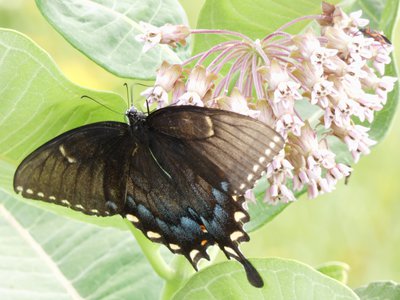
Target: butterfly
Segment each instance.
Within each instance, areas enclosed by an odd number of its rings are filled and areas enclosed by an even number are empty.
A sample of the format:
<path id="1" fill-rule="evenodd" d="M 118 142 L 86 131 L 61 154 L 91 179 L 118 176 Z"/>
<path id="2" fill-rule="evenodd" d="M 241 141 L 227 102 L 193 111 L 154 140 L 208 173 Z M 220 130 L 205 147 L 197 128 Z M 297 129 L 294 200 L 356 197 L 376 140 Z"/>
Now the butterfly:
<path id="1" fill-rule="evenodd" d="M 120 215 L 130 221 L 151 241 L 164 244 L 171 252 L 184 255 L 196 270 L 198 261 L 202 258 L 209 259 L 206 249 L 211 245 L 218 244 L 228 259 L 234 258 L 243 265 L 250 283 L 257 287 L 263 287 L 263 280 L 257 271 L 239 250 L 239 243 L 250 240 L 242 225 L 249 221 L 249 215 L 243 206 L 245 201 L 244 192 L 255 184 L 268 164 L 284 146 L 284 141 L 280 135 L 264 123 L 243 115 L 223 110 L 192 106 L 170 106 L 152 112 L 147 116 L 132 107 L 126 113 L 128 123 L 109 121 L 90 124 L 73 129 L 58 136 L 41 146 L 23 160 L 17 169 L 14 178 L 14 190 L 24 197 L 59 204 L 89 215 L 103 216 Z"/>

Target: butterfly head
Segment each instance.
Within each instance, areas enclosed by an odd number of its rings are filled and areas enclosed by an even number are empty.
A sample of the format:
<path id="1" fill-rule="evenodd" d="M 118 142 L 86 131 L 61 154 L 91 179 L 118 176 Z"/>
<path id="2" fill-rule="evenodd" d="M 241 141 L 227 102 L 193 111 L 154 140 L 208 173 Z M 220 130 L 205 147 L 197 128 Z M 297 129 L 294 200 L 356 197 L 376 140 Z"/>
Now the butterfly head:
<path id="1" fill-rule="evenodd" d="M 131 126 L 134 126 L 145 121 L 146 117 L 143 113 L 139 111 L 133 106 L 132 106 L 125 113 Z"/>

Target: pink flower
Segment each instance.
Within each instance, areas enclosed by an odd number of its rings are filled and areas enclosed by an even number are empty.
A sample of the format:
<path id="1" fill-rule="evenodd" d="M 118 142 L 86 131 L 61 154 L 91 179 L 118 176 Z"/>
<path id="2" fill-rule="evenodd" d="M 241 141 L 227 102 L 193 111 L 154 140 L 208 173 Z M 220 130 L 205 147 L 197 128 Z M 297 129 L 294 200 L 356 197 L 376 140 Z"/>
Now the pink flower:
<path id="1" fill-rule="evenodd" d="M 220 109 L 227 110 L 243 114 L 243 115 L 247 115 L 251 117 L 256 118 L 260 115 L 260 111 L 250 109 L 247 101 L 242 95 L 237 88 L 234 88 L 230 96 L 223 96 L 216 99 L 217 105 Z"/>
<path id="2" fill-rule="evenodd" d="M 186 86 L 186 91 L 183 95 L 178 98 L 177 105 L 184 105 L 186 104 L 200 106 L 204 106 L 204 102 L 208 100 L 211 96 L 212 89 L 214 85 L 214 81 L 217 77 L 215 74 L 207 72 L 203 66 L 199 65 L 194 67 L 189 76 L 187 85 Z"/>
<path id="3" fill-rule="evenodd" d="M 312 31 L 308 31 L 307 33 L 295 36 L 293 39 L 294 44 L 298 47 L 298 50 L 294 52 L 293 56 L 297 56 L 311 62 L 314 67 L 322 70 L 325 65 L 332 65 L 331 58 L 337 55 L 338 51 L 337 49 L 332 49 L 326 48 L 322 46 L 320 41 L 317 37 Z"/>
<path id="4" fill-rule="evenodd" d="M 352 172 L 352 168 L 344 164 L 340 163 L 338 163 L 333 167 L 328 170 L 327 178 L 328 182 L 332 184 L 336 184 L 337 181 L 343 178 L 350 176 L 351 172 Z"/>
<path id="5" fill-rule="evenodd" d="M 258 120 L 265 123 L 266 124 L 275 129 L 276 117 L 270 105 L 266 99 L 259 99 L 256 104 L 256 110 L 259 111 Z"/>
<path id="6" fill-rule="evenodd" d="M 285 182 L 288 178 L 292 178 L 293 176 L 292 172 L 293 168 L 293 167 L 290 162 L 286 159 L 285 158 L 283 150 L 282 152 L 281 152 L 277 155 L 267 167 L 266 178 L 270 178 L 274 177 L 274 181 Z"/>
<path id="7" fill-rule="evenodd" d="M 292 191 L 289 190 L 285 185 L 281 184 L 272 184 L 267 190 L 264 200 L 266 203 L 270 204 L 275 205 L 279 203 L 288 203 L 296 200 Z"/>
<path id="8" fill-rule="evenodd" d="M 273 103 L 277 103 L 281 101 L 285 103 L 288 101 L 303 99 L 299 92 L 298 89 L 300 88 L 300 84 L 297 83 L 293 81 L 287 80 L 289 81 L 280 82 L 274 92 Z"/>
<path id="9" fill-rule="evenodd" d="M 393 46 L 391 45 L 384 45 L 384 46 L 380 43 L 375 41 L 374 46 L 375 52 L 373 58 L 373 65 L 380 75 L 384 75 L 385 65 L 390 63 L 391 61 L 390 54 L 393 50 Z"/>
<path id="10" fill-rule="evenodd" d="M 382 104 L 386 105 L 387 93 L 391 92 L 394 88 L 394 85 L 395 83 L 398 79 L 394 77 L 389 76 L 385 76 L 383 77 L 382 77 L 380 82 L 377 85 L 375 91 L 382 101 Z"/>
<path id="11" fill-rule="evenodd" d="M 326 178 L 318 177 L 319 178 L 315 178 L 311 179 L 308 185 L 308 197 L 312 199 L 323 193 L 330 192 L 334 189 L 334 185 L 330 184 Z"/>
<path id="12" fill-rule="evenodd" d="M 179 65 L 171 65 L 167 62 L 163 62 L 157 73 L 156 81 L 154 86 L 147 89 L 140 94 L 145 97 L 149 104 L 157 103 L 159 108 L 164 106 L 168 104 L 168 93 L 174 88 L 175 84 L 180 77 L 182 73 L 182 67 Z"/>
<path id="13" fill-rule="evenodd" d="M 333 95 L 335 94 L 334 83 L 329 81 L 322 78 L 321 79 L 321 80 L 315 83 L 312 88 L 311 97 L 311 104 L 317 104 L 321 107 L 323 108 L 327 108 L 329 104 L 329 95 Z"/>
<path id="14" fill-rule="evenodd" d="M 188 27 L 184 25 L 178 25 L 166 24 L 161 27 L 157 27 L 145 22 L 140 22 L 139 25 L 143 28 L 144 33 L 136 36 L 135 39 L 140 42 L 144 42 L 143 52 L 146 52 L 152 48 L 159 44 L 166 44 L 176 48 L 176 43 L 186 44 L 186 37 L 191 33 Z"/>
<path id="15" fill-rule="evenodd" d="M 355 162 L 359 160 L 361 154 L 366 155 L 370 153 L 370 147 L 376 144 L 376 141 L 369 138 L 368 134 L 369 128 L 359 125 L 349 125 L 347 128 L 343 128 L 336 126 L 332 126 L 333 134 L 344 141 L 352 155 Z"/>

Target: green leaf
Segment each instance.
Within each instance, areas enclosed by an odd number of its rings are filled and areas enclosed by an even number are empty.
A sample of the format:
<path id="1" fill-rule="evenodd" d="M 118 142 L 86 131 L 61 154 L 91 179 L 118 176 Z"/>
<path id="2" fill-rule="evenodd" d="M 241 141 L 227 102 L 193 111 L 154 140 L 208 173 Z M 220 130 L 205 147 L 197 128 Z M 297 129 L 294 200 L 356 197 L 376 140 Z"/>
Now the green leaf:
<path id="1" fill-rule="evenodd" d="M 197 28 L 202 29 L 224 29 L 236 31 L 246 35 L 254 39 L 261 38 L 274 31 L 286 23 L 291 21 L 296 18 L 307 15 L 315 15 L 321 13 L 321 0 L 301 0 L 297 1 L 285 0 L 255 0 L 251 1 L 233 0 L 207 0 L 200 13 L 198 21 Z M 194 54 L 203 51 L 218 43 L 225 41 L 230 39 L 218 36 L 204 35 L 196 35 L 195 39 Z M 291 33 L 297 33 L 304 29 L 309 23 L 307 20 L 296 24 L 287 30 Z M 336 3 L 339 1 L 328 1 L 331 3 Z"/>
<path id="2" fill-rule="evenodd" d="M 350 12 L 353 11 L 362 10 L 363 13 L 362 18 L 368 18 L 370 21 L 369 26 L 372 28 L 377 28 L 382 16 L 382 12 L 385 6 L 385 4 L 386 0 L 359 0 L 353 2 L 351 8 L 345 10 Z"/>
<path id="3" fill-rule="evenodd" d="M 273 258 L 268 259 L 255 259 L 251 260 L 252 263 L 260 273 L 264 280 L 264 287 L 260 289 L 255 288 L 248 283 L 242 266 L 235 262 L 227 262 L 218 264 L 207 268 L 194 275 L 178 293 L 173 298 L 173 300 L 188 299 L 194 300 L 199 299 L 227 299 L 231 300 L 240 299 L 246 299 L 303 300 L 319 299 L 340 300 L 348 299 L 357 300 L 358 298 L 352 290 L 338 282 L 326 276 L 306 265 L 295 261 Z"/>
<path id="4" fill-rule="evenodd" d="M 189 54 L 188 46 L 174 51 L 167 45 L 160 45 L 143 54 L 143 44 L 135 40 L 135 36 L 142 33 L 142 29 L 139 25 L 139 20 L 159 27 L 167 23 L 174 24 L 187 24 L 186 14 L 177 0 L 126 0 L 122 1 L 102 0 L 93 1 L 59 0 L 52 1 L 36 0 L 37 6 L 52 26 L 69 42 L 81 52 L 112 73 L 121 77 L 143 79 L 150 79 L 155 77 L 155 72 L 164 59 L 172 63 L 178 63 Z"/>
<path id="5" fill-rule="evenodd" d="M 95 226 L 65 218 L 29 205 L 24 204 L 0 190 L 0 259 L 1 263 L 0 280 L 0 298 L 18 300 L 33 299 L 37 300 L 66 299 L 133 299 L 157 299 L 162 286 L 162 281 L 157 277 L 144 257 L 129 231 L 123 231 L 111 228 L 99 228 Z"/>
<path id="6" fill-rule="evenodd" d="M 375 116 L 375 119 L 371 127 L 371 131 L 370 133 L 372 138 L 379 141 L 387 134 L 389 128 L 392 123 L 398 105 L 399 97 L 399 81 L 395 85 L 394 89 L 388 96 L 387 102 L 383 110 L 379 111 Z M 395 24 L 399 22 L 399 1 L 395 0 L 387 0 L 380 20 L 379 21 L 379 29 L 383 31 L 389 40 L 393 40 L 395 36 L 395 32 L 393 31 Z M 398 67 L 395 63 L 400 56 L 400 49 L 395 44 L 393 56 L 398 58 L 393 60 L 391 64 L 386 67 L 386 76 L 398 77 Z"/>
<path id="7" fill-rule="evenodd" d="M 349 265 L 346 264 L 342 262 L 328 262 L 316 267 L 317 270 L 322 273 L 344 284 L 346 284 L 348 280 L 348 273 L 350 269 Z"/>
<path id="8" fill-rule="evenodd" d="M 383 281 L 381 282 L 373 282 L 366 286 L 358 288 L 355 291 L 361 300 L 396 300 L 400 299 L 400 284 L 396 283 L 392 281 Z"/>
<path id="9" fill-rule="evenodd" d="M 13 174 L 18 164 L 31 152 L 45 142 L 66 131 L 73 128 L 98 121 L 111 120 L 122 121 L 126 107 L 124 100 L 119 96 L 113 93 L 88 90 L 74 84 L 64 77 L 47 53 L 46 53 L 27 37 L 15 31 L 2 29 L 0 33 L 0 93 L 0 161 L 1 171 L 0 178 L 1 188 L 14 195 L 12 184 Z M 62 214 L 71 216 L 95 223 L 119 226 L 120 222 L 115 222 L 115 218 L 91 218 L 60 206 L 45 204 L 47 208 L 54 209 Z M 116 110 L 121 111 L 121 115 L 116 114 L 94 102 L 86 99 L 81 99 L 81 95 L 87 95 Z M 26 200 L 41 205 L 39 201 Z"/>
<path id="10" fill-rule="evenodd" d="M 374 30 L 383 31 L 385 36 L 391 40 L 393 40 L 395 36 L 394 27 L 398 21 L 399 5 L 399 1 L 395 0 L 360 0 L 351 7 L 350 11 L 354 11 L 360 9 L 364 12 L 362 18 L 366 18 L 370 20 L 370 27 Z M 370 132 L 370 137 L 376 141 L 380 141 L 385 137 L 392 122 L 397 108 L 399 96 L 399 83 L 397 82 L 392 92 L 388 94 L 387 102 L 383 109 L 375 114 L 373 124 L 365 123 L 363 125 L 371 128 Z M 385 76 L 389 76 L 398 77 L 398 71 L 395 62 L 399 60 L 394 59 L 391 64 L 386 66 Z M 393 57 L 400 57 L 399 48 L 395 44 Z"/>

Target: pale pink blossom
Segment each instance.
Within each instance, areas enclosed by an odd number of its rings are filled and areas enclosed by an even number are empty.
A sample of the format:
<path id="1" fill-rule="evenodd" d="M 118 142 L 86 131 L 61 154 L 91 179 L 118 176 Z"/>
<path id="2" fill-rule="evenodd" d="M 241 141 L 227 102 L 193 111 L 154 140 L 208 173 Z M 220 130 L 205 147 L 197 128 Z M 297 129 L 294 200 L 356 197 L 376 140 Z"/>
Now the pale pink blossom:
<path id="1" fill-rule="evenodd" d="M 288 178 L 293 178 L 293 174 L 292 171 L 294 168 L 290 162 L 286 159 L 285 158 L 284 153 L 282 150 L 272 161 L 267 167 L 266 177 L 269 178 L 274 178 L 274 181 L 285 182 Z"/>
<path id="2" fill-rule="evenodd" d="M 207 72 L 203 66 L 197 65 L 190 73 L 186 87 L 186 91 L 183 95 L 178 98 L 177 105 L 182 105 L 187 104 L 199 106 L 204 106 L 205 101 L 209 100 L 211 94 L 211 90 L 214 85 L 213 81 L 216 79 L 216 75 L 212 73 Z"/>
<path id="3" fill-rule="evenodd" d="M 256 110 L 250 109 L 248 105 L 248 101 L 244 98 L 237 88 L 234 88 L 229 97 L 226 95 L 215 99 L 216 103 L 216 106 L 222 109 L 231 111 L 243 114 L 243 115 L 247 115 L 254 118 L 258 118 L 260 114 L 260 112 Z"/>
<path id="4" fill-rule="evenodd" d="M 159 108 L 164 106 L 168 104 L 169 100 L 168 92 L 171 92 L 175 84 L 180 77 L 182 73 L 182 67 L 176 64 L 171 66 L 168 62 L 163 62 L 161 66 L 157 72 L 156 80 L 154 86 L 147 89 L 140 94 L 146 97 L 146 101 L 150 104 L 157 103 Z"/>
<path id="5" fill-rule="evenodd" d="M 337 181 L 343 178 L 350 176 L 351 172 L 352 172 L 352 168 L 347 165 L 341 163 L 337 163 L 336 165 L 328 170 L 327 179 L 330 184 L 336 184 Z"/>
<path id="6" fill-rule="evenodd" d="M 186 44 L 186 38 L 190 33 L 189 28 L 185 25 L 178 25 L 166 24 L 161 27 L 157 27 L 148 23 L 142 22 L 139 23 L 144 33 L 138 35 L 134 38 L 138 41 L 144 43 L 143 52 L 146 52 L 152 48 L 159 44 L 166 44 L 175 47 L 177 43 L 184 45 Z"/>
<path id="7" fill-rule="evenodd" d="M 376 144 L 376 141 L 369 138 L 368 134 L 369 128 L 359 125 L 351 125 L 345 128 L 336 126 L 332 126 L 333 132 L 336 136 L 344 141 L 352 155 L 355 162 L 358 162 L 361 154 L 366 155 L 370 153 L 370 147 Z"/>
<path id="8" fill-rule="evenodd" d="M 311 95 L 311 104 L 318 105 L 323 108 L 327 108 L 329 104 L 329 95 L 334 95 L 335 93 L 334 83 L 323 78 L 322 78 L 317 82 L 313 85 Z"/>
<path id="9" fill-rule="evenodd" d="M 296 200 L 296 199 L 292 191 L 290 191 L 288 187 L 286 185 L 273 183 L 268 188 L 265 196 L 264 201 L 269 204 L 275 205 L 279 203 L 288 203 Z"/>

